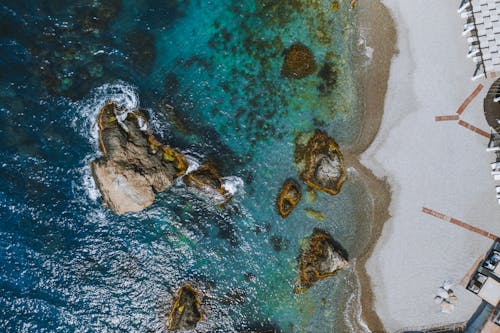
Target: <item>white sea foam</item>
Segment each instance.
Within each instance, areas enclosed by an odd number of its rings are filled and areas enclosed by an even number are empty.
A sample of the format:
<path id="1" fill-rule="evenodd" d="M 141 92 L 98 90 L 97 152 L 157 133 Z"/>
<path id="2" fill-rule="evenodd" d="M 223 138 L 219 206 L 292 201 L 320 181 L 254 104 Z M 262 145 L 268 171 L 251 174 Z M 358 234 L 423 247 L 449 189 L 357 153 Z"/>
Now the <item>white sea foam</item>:
<path id="1" fill-rule="evenodd" d="M 353 291 L 349 297 L 347 301 L 346 308 L 344 312 L 344 321 L 350 332 L 355 333 L 363 332 L 364 333 L 371 333 L 371 331 L 364 320 L 362 318 L 361 295 L 361 286 L 357 272 L 355 270 L 356 264 L 356 260 L 353 260 L 351 268 L 352 272 L 352 276 L 354 276 L 354 281 L 350 281 L 355 285 L 352 287 Z"/>
<path id="2" fill-rule="evenodd" d="M 361 32 L 360 37 L 358 40 L 358 45 L 364 47 L 365 54 L 366 60 L 365 65 L 370 65 L 373 59 L 373 56 L 374 48 L 371 47 L 367 45 L 366 40 L 366 39 L 363 32 Z"/>
<path id="3" fill-rule="evenodd" d="M 188 174 L 196 170 L 201 166 L 201 162 L 194 156 L 188 154 L 184 154 L 184 156 L 188 163 L 188 169 L 186 170 L 186 174 Z"/>
<path id="4" fill-rule="evenodd" d="M 83 187 L 89 198 L 93 201 L 95 201 L 100 197 L 100 193 L 96 185 L 92 175 L 91 172 L 90 167 L 87 163 L 81 170 L 83 183 L 82 182 Z"/>
<path id="5" fill-rule="evenodd" d="M 239 177 L 235 176 L 230 176 L 226 177 L 222 177 L 223 183 L 222 187 L 232 196 L 233 196 L 237 193 L 239 194 L 243 194 L 244 192 L 244 184 L 243 180 Z"/>

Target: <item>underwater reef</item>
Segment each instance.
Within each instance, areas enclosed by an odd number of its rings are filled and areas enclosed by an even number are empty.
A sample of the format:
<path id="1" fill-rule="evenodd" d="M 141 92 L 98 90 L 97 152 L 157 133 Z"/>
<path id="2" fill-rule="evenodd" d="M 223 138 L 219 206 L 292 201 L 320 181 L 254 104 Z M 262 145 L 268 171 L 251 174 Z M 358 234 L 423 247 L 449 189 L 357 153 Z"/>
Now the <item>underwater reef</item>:
<path id="1" fill-rule="evenodd" d="M 281 72 L 283 76 L 290 78 L 297 79 L 303 78 L 308 76 L 314 73 L 317 69 L 316 61 L 312 52 L 308 47 L 301 43 L 296 43 L 287 48 L 284 52 L 284 60 Z"/>

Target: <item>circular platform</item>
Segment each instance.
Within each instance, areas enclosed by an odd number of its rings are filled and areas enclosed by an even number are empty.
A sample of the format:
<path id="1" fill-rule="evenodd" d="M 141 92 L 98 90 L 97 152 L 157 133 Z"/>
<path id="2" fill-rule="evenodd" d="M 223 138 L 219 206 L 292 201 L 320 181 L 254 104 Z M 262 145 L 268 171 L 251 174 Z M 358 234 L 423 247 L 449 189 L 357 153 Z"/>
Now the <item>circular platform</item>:
<path id="1" fill-rule="evenodd" d="M 500 102 L 494 102 L 495 98 L 500 98 L 500 79 L 497 79 L 492 85 L 489 90 L 484 100 L 484 114 L 487 122 L 491 128 L 499 134 L 500 134 Z"/>

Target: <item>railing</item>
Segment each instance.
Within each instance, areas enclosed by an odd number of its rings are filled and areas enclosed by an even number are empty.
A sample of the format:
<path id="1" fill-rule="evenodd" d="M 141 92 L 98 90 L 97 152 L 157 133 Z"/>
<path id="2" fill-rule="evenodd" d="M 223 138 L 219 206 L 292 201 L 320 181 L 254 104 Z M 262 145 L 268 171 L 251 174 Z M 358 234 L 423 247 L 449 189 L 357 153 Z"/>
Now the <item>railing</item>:
<path id="1" fill-rule="evenodd" d="M 454 323 L 440 324 L 431 326 L 411 327 L 404 328 L 399 330 L 393 333 L 417 332 L 428 333 L 433 333 L 456 332 L 464 332 L 466 327 L 467 322 L 457 322 L 459 323 Z"/>

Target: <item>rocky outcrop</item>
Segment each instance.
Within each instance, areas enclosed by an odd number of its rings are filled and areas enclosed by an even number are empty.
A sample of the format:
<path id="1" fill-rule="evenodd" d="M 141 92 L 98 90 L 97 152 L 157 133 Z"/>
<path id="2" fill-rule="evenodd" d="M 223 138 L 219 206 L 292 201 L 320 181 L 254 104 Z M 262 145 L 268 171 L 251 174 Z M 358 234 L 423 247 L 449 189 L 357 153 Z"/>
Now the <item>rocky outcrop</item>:
<path id="1" fill-rule="evenodd" d="M 308 47 L 301 43 L 296 43 L 287 48 L 284 52 L 284 60 L 281 71 L 282 75 L 288 78 L 298 79 L 306 77 L 314 73 L 317 69 L 316 61 L 312 52 Z"/>
<path id="2" fill-rule="evenodd" d="M 324 132 L 317 130 L 311 138 L 305 144 L 299 139 L 296 144 L 296 160 L 299 170 L 301 179 L 309 186 L 314 189 L 321 190 L 333 195 L 337 194 L 340 190 L 347 177 L 347 173 L 345 168 L 343 156 L 336 142 L 331 138 L 327 136 Z"/>
<path id="3" fill-rule="evenodd" d="M 317 281 L 331 276 L 335 276 L 338 271 L 344 268 L 347 264 L 347 254 L 338 243 L 335 242 L 330 234 L 320 229 L 314 229 L 312 235 L 304 239 L 301 245 L 300 254 L 298 258 L 299 274 L 294 290 L 295 293 L 301 293 L 307 290 Z"/>
<path id="4" fill-rule="evenodd" d="M 183 181 L 186 185 L 195 189 L 200 193 L 218 204 L 222 204 L 229 201 L 231 199 L 231 195 L 224 187 L 224 182 L 215 167 L 210 164 L 205 164 L 183 177 Z"/>
<path id="5" fill-rule="evenodd" d="M 173 303 L 172 309 L 168 317 L 168 330 L 175 331 L 181 330 L 182 331 L 194 329 L 199 321 L 202 319 L 202 314 L 200 308 L 199 292 L 195 288 L 188 284 L 178 290 L 177 296 Z"/>
<path id="6" fill-rule="evenodd" d="M 284 218 L 286 217 L 293 211 L 300 201 L 302 194 L 300 187 L 295 181 L 291 180 L 286 180 L 283 185 L 278 196 L 276 206 L 277 204 L 277 209 L 280 216 Z"/>
<path id="7" fill-rule="evenodd" d="M 186 173 L 188 164 L 183 155 L 172 148 L 162 144 L 147 130 L 147 120 L 145 114 L 139 110 L 128 111 L 121 108 L 114 102 L 107 102 L 98 114 L 99 142 L 103 156 L 91 162 L 91 169 L 96 184 L 102 196 L 102 200 L 105 205 L 118 214 L 140 211 L 153 203 L 156 193 L 163 191 L 171 186 L 174 179 Z"/>

